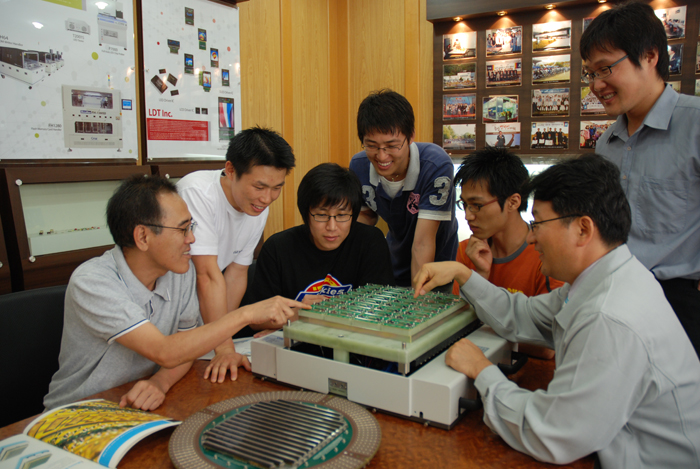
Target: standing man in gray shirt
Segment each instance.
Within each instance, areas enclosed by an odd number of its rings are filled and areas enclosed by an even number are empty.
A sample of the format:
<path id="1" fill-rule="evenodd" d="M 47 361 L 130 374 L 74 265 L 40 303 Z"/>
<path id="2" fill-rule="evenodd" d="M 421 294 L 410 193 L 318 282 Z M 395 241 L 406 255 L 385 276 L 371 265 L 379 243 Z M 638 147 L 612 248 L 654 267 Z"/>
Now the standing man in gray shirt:
<path id="1" fill-rule="evenodd" d="M 191 265 L 190 246 L 195 240 L 194 231 L 197 226 L 174 185 L 164 178 L 136 175 L 124 181 L 107 204 L 107 222 L 116 246 L 99 257 L 90 260 L 78 267 L 71 277 L 66 293 L 64 326 L 58 370 L 53 378 L 43 404 L 49 409 L 75 401 L 136 379 L 141 379 L 121 400 L 120 405 L 149 410 L 157 408 L 163 401 L 167 392 L 189 369 L 194 359 L 208 352 L 246 325 L 271 321 L 280 326 L 293 316 L 292 306 L 309 308 L 301 303 L 277 297 L 238 309 L 202 327 L 196 288 L 196 275 Z"/>
<path id="2" fill-rule="evenodd" d="M 628 242 L 630 251 L 654 274 L 700 356 L 700 181 L 700 98 L 676 93 L 665 81 L 670 73 L 665 28 L 648 4 L 629 3 L 601 13 L 585 30 L 580 42 L 584 79 L 609 115 L 618 116 L 616 122 L 597 140 L 596 151 L 617 165 L 621 172 L 621 183 L 632 209 L 632 225 Z"/>

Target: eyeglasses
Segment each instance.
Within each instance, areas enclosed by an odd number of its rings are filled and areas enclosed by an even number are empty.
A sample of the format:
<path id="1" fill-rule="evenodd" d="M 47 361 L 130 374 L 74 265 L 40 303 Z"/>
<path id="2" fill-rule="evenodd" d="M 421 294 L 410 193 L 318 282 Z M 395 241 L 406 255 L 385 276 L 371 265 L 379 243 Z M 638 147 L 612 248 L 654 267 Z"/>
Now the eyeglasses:
<path id="1" fill-rule="evenodd" d="M 539 225 L 546 222 L 558 220 L 575 217 L 580 217 L 584 215 L 576 214 L 572 214 L 570 215 L 564 216 L 536 222 L 537 221 L 528 222 L 529 228 L 533 231 Z"/>
<path id="2" fill-rule="evenodd" d="M 183 228 L 177 227 L 170 227 L 161 225 L 151 224 L 143 224 L 143 225 L 152 227 L 172 229 L 181 231 L 186 238 L 190 233 L 194 234 L 195 230 L 198 225 L 196 221 L 192 221 L 190 224 Z"/>
<path id="3" fill-rule="evenodd" d="M 319 222 L 326 223 L 333 217 L 337 223 L 342 223 L 350 221 L 352 218 L 352 214 L 338 214 L 333 216 L 326 214 L 310 214 L 315 221 Z"/>
<path id="4" fill-rule="evenodd" d="M 604 66 L 592 72 L 588 72 L 582 71 L 582 78 L 583 82 L 588 83 L 592 83 L 596 79 L 603 79 L 609 77 L 612 73 L 612 68 L 620 63 L 624 60 L 630 56 L 626 55 L 609 66 Z"/>
<path id="5" fill-rule="evenodd" d="M 364 145 L 363 143 L 362 147 L 367 153 L 372 154 L 378 154 L 382 149 L 388 154 L 395 154 L 399 152 L 403 147 L 407 140 L 406 137 L 400 146 L 391 146 L 381 147 L 374 145 L 370 144 Z"/>
<path id="6" fill-rule="evenodd" d="M 466 203 L 460 198 L 456 203 L 457 207 L 461 210 L 465 211 L 468 210 L 472 213 L 477 213 L 485 206 L 498 201 L 498 198 L 496 198 L 483 204 L 470 204 Z"/>

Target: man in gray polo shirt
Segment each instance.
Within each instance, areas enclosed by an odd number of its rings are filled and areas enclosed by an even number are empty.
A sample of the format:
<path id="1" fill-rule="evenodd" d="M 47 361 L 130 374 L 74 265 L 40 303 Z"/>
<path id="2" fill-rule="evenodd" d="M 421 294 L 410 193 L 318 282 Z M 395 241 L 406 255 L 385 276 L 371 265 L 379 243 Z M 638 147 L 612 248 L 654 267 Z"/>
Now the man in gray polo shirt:
<path id="1" fill-rule="evenodd" d="M 190 261 L 189 246 L 195 241 L 194 232 L 196 225 L 173 184 L 161 177 L 144 177 L 139 175 L 125 180 L 115 192 L 107 205 L 107 221 L 116 246 L 99 257 L 90 260 L 78 267 L 71 277 L 66 293 L 64 326 L 58 370 L 53 378 L 43 404 L 49 409 L 75 401 L 116 386 L 141 378 L 121 400 L 120 405 L 149 410 L 157 408 L 163 401 L 167 392 L 189 369 L 194 359 L 208 352 L 246 325 L 272 321 L 280 325 L 293 315 L 291 307 L 309 308 L 298 302 L 278 297 L 241 308 L 209 324 L 199 327 L 201 321 L 196 289 L 196 275 Z"/>

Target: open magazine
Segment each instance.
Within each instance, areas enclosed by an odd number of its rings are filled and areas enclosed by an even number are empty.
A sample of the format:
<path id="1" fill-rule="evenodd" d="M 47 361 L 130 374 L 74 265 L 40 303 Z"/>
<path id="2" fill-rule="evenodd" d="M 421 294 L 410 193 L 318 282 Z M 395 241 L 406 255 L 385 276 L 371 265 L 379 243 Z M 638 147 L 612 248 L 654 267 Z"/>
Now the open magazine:
<path id="1" fill-rule="evenodd" d="M 39 468 L 46 469 L 115 467 L 126 453 L 137 443 L 147 436 L 165 428 L 177 425 L 181 422 L 143 411 L 129 408 L 122 408 L 116 403 L 104 400 L 89 400 L 63 406 L 44 413 L 38 417 L 27 426 L 22 434 L 0 441 L 0 469 Z"/>

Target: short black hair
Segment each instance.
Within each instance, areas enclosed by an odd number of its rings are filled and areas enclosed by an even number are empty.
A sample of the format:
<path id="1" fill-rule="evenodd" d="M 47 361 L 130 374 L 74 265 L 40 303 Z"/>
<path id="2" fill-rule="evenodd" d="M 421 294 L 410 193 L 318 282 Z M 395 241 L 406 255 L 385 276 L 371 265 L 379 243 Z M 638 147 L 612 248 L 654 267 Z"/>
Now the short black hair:
<path id="1" fill-rule="evenodd" d="M 230 141 L 226 155 L 226 160 L 232 163 L 237 179 L 250 171 L 253 166 L 270 166 L 280 169 L 285 169 L 288 174 L 295 165 L 295 158 L 291 147 L 280 134 L 271 129 L 256 126 L 237 133 Z"/>
<path id="2" fill-rule="evenodd" d="M 138 224 L 160 225 L 163 215 L 157 196 L 162 193 L 178 193 L 176 187 L 170 180 L 160 176 L 148 176 L 136 174 L 124 180 L 116 190 L 108 202 L 106 212 L 107 223 L 115 244 L 122 248 L 135 247 L 134 230 Z M 162 229 L 157 227 L 149 227 L 154 233 L 159 234 Z"/>
<path id="3" fill-rule="evenodd" d="M 362 191 L 360 182 L 356 175 L 348 169 L 342 167 L 335 163 L 323 163 L 309 170 L 299 184 L 297 195 L 297 205 L 305 224 L 309 224 L 309 212 L 311 208 L 326 207 L 332 207 L 344 203 L 352 209 L 352 218 L 353 222 L 357 220 L 362 206 Z"/>
<path id="4" fill-rule="evenodd" d="M 591 22 L 584 32 L 580 40 L 580 53 L 583 60 L 588 60 L 594 50 L 610 51 L 612 49 L 621 49 L 629 56 L 629 60 L 638 68 L 642 67 L 640 61 L 648 51 L 657 50 L 658 54 L 658 60 L 656 67 L 658 75 L 666 82 L 669 77 L 669 57 L 667 47 L 667 39 L 664 25 L 654 12 L 653 8 L 649 5 L 636 2 L 629 2 L 614 7 L 602 13 Z"/>
<path id="5" fill-rule="evenodd" d="M 516 193 L 521 195 L 521 203 L 518 210 L 522 212 L 526 210 L 528 205 L 526 187 L 529 177 L 528 171 L 520 158 L 507 150 L 502 148 L 486 147 L 469 156 L 465 157 L 454 179 L 455 188 L 468 182 L 484 184 L 486 189 L 498 199 L 499 206 L 503 209 L 507 198 Z"/>
<path id="6" fill-rule="evenodd" d="M 357 123 L 358 137 L 362 143 L 367 134 L 375 132 L 386 134 L 402 133 L 406 138 L 411 138 L 415 130 L 415 119 L 413 109 L 408 100 L 400 94 L 389 89 L 382 89 L 370 93 L 362 102 L 359 107 L 357 117 Z"/>
<path id="7" fill-rule="evenodd" d="M 579 157 L 554 165 L 532 178 L 529 184 L 529 190 L 534 193 L 534 200 L 551 202 L 553 211 L 560 216 L 572 215 L 589 216 L 598 228 L 602 240 L 609 246 L 615 246 L 626 242 L 631 227 L 631 213 L 627 199 L 620 183 L 620 172 L 616 165 L 596 154 Z M 571 223 L 572 219 L 562 219 L 562 223 Z"/>

